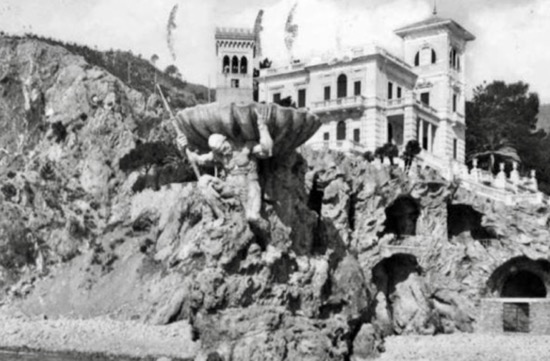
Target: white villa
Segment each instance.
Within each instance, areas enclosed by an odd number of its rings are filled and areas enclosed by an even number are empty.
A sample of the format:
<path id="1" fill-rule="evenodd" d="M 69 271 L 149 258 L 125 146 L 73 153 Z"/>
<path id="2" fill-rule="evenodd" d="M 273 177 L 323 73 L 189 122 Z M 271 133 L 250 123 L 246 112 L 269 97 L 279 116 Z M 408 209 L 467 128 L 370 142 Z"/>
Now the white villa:
<path id="1" fill-rule="evenodd" d="M 313 146 L 321 146 L 348 151 L 372 151 L 388 142 L 392 142 L 402 148 L 408 140 L 417 139 L 424 151 L 447 163 L 452 159 L 464 164 L 465 158 L 465 54 L 467 42 L 476 38 L 453 20 L 433 16 L 428 19 L 402 28 L 394 32 L 403 39 L 404 60 L 399 58 L 380 47 L 354 48 L 336 58 L 306 62 L 297 62 L 281 68 L 261 69 L 259 80 L 259 101 L 274 102 L 291 95 L 298 107 L 305 107 L 321 117 L 324 126 L 307 142 Z M 251 100 L 252 90 L 252 69 L 247 64 L 253 64 L 254 48 L 254 36 L 251 31 L 230 29 L 218 29 L 216 36 L 220 70 L 218 80 L 218 99 L 231 98 L 227 101 L 236 101 L 235 91 L 248 93 L 247 100 Z M 233 88 L 232 96 L 226 95 L 229 88 Z"/>
<path id="2" fill-rule="evenodd" d="M 276 102 L 290 96 L 297 106 L 309 109 L 320 117 L 323 125 L 306 144 L 312 147 L 359 153 L 371 151 L 389 142 L 397 145 L 401 153 L 409 140 L 418 140 L 422 150 L 419 157 L 423 165 L 438 169 L 446 179 L 460 178 L 464 187 L 511 205 L 523 202 L 538 203 L 542 201 L 534 173 L 529 177 L 520 177 L 515 167 L 508 180 L 502 168 L 497 176 L 474 167 L 471 171 L 465 166 L 465 75 L 467 42 L 475 40 L 474 36 L 455 21 L 433 15 L 427 19 L 395 30 L 395 34 L 402 38 L 403 60 L 378 46 L 352 48 L 332 58 L 307 61 L 295 61 L 284 67 L 261 69 L 259 77 L 254 78 L 256 39 L 252 29 L 218 28 L 215 36 L 218 61 L 217 84 L 217 102 L 251 102 L 253 98 L 254 81 L 258 81 L 258 102 Z"/>

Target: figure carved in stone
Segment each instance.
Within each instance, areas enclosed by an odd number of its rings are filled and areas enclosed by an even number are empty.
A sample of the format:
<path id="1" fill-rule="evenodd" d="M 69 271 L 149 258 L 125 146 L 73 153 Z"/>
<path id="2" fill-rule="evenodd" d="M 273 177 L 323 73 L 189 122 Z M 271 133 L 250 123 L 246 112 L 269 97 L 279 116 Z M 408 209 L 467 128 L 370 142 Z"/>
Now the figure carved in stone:
<path id="1" fill-rule="evenodd" d="M 240 200 L 244 208 L 246 217 L 250 224 L 264 229 L 266 221 L 261 218 L 262 193 L 259 181 L 258 170 L 258 159 L 264 159 L 272 156 L 273 148 L 273 142 L 266 123 L 269 116 L 269 108 L 263 108 L 261 113 L 255 110 L 258 122 L 259 142 L 252 141 L 238 142 L 229 139 L 224 135 L 215 133 L 209 136 L 208 142 L 211 152 L 204 154 L 198 154 L 194 152 L 189 152 L 190 160 L 202 165 L 212 164 L 221 165 L 223 169 L 221 179 L 210 175 L 202 175 L 199 180 L 199 186 L 213 211 L 218 218 L 223 218 L 223 211 L 224 203 L 234 197 Z"/>

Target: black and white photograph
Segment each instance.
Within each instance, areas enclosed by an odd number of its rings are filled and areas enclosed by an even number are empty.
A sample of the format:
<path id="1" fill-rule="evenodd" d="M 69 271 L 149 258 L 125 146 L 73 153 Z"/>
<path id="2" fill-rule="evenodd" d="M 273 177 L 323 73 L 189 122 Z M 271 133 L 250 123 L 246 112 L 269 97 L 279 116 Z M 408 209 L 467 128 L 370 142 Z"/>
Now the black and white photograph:
<path id="1" fill-rule="evenodd" d="M 550 361 L 550 46 L 550 0 L 0 0 L 0 361 Z"/>

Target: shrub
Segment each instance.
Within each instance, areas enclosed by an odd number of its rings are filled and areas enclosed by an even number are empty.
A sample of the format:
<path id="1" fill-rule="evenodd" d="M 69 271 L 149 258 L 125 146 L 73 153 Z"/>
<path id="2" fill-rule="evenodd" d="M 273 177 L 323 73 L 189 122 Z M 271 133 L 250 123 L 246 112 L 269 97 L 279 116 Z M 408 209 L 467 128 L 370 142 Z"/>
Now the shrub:
<path id="1" fill-rule="evenodd" d="M 409 169 L 416 155 L 418 155 L 421 151 L 420 145 L 418 141 L 416 140 L 411 140 L 407 142 L 404 153 L 403 152 L 403 157 L 405 164 L 405 170 Z"/>
<path id="2" fill-rule="evenodd" d="M 17 193 L 17 188 L 16 190 L 15 186 L 10 183 L 6 183 L 8 184 L 4 184 L 1 188 L 1 190 L 4 195 L 6 200 L 10 202 L 11 198 L 15 197 Z"/>
<path id="3" fill-rule="evenodd" d="M 55 141 L 58 143 L 62 142 L 66 139 L 67 133 L 68 135 L 66 128 L 61 121 L 60 121 L 53 123 L 51 126 L 53 133 L 55 137 Z"/>
<path id="4" fill-rule="evenodd" d="M 370 163 L 370 162 L 374 161 L 375 157 L 373 153 L 371 151 L 367 151 L 362 155 L 364 159 Z"/>

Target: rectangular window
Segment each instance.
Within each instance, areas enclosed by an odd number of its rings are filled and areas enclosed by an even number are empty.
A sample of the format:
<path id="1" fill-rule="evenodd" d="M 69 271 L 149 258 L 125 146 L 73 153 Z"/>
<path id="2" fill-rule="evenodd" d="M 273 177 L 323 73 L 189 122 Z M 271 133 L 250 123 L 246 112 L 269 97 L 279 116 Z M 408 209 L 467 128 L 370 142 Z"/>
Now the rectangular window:
<path id="1" fill-rule="evenodd" d="M 281 93 L 274 93 L 273 96 L 273 103 L 279 103 L 281 100 Z"/>
<path id="2" fill-rule="evenodd" d="M 452 103 L 453 101 L 452 106 L 452 110 L 453 112 L 457 112 L 457 94 L 453 94 Z"/>
<path id="3" fill-rule="evenodd" d="M 299 89 L 298 92 L 298 107 L 301 108 L 306 106 L 306 89 Z"/>
<path id="4" fill-rule="evenodd" d="M 399 100 L 402 96 L 402 88 L 398 86 L 397 89 L 397 97 Z"/>
<path id="5" fill-rule="evenodd" d="M 425 121 L 421 121 L 422 127 L 422 148 L 426 150 L 428 150 L 429 149 L 428 134 L 429 123 Z"/>
<path id="6" fill-rule="evenodd" d="M 234 88 L 239 88 L 239 79 L 231 79 L 231 87 Z"/>
<path id="7" fill-rule="evenodd" d="M 420 94 L 420 98 L 421 102 L 427 105 L 431 104 L 430 103 L 430 94 L 429 92 L 425 92 Z"/>
<path id="8" fill-rule="evenodd" d="M 393 83 L 389 82 L 388 83 L 388 93 L 387 97 L 388 99 L 392 99 L 393 97 Z"/>
<path id="9" fill-rule="evenodd" d="M 361 81 L 355 81 L 354 84 L 354 95 L 361 95 Z"/>
<path id="10" fill-rule="evenodd" d="M 325 86 L 324 89 L 324 100 L 330 100 L 331 96 L 331 87 L 329 86 Z"/>
<path id="11" fill-rule="evenodd" d="M 325 141 L 329 141 L 330 138 L 329 133 L 330 132 L 325 132 L 323 135 L 323 140 Z"/>
<path id="12" fill-rule="evenodd" d="M 355 142 L 359 143 L 360 141 L 360 129 L 354 129 L 353 134 L 353 138 L 354 142 Z"/>
<path id="13" fill-rule="evenodd" d="M 458 152 L 457 145 L 457 139 L 453 139 L 453 159 L 457 160 L 458 153 L 456 152 Z"/>

